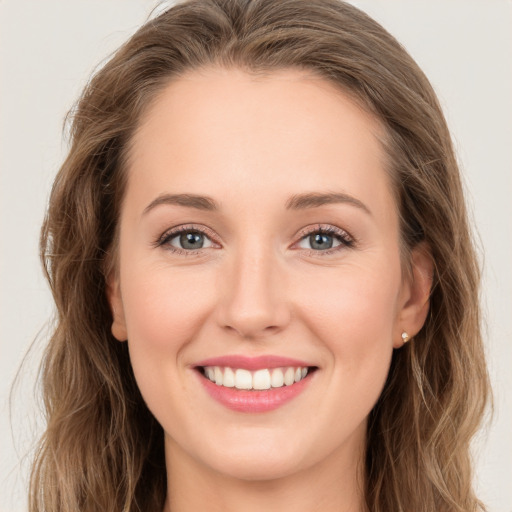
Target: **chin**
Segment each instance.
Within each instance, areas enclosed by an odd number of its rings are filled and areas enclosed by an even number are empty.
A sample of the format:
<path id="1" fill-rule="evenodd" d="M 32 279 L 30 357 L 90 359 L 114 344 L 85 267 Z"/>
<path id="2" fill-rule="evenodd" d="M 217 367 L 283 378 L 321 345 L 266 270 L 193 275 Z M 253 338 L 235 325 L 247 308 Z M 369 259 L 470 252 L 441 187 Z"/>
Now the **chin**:
<path id="1" fill-rule="evenodd" d="M 225 460 L 222 464 L 215 465 L 212 469 L 233 479 L 256 482 L 257 481 L 268 481 L 282 479 L 287 477 L 295 473 L 299 470 L 296 461 L 277 457 L 267 458 L 259 456 L 249 455 L 243 455 L 229 460 Z"/>
<path id="2" fill-rule="evenodd" d="M 215 449 L 209 458 L 209 465 L 214 471 L 236 479 L 251 481 L 265 481 L 285 478 L 316 463 L 316 454 L 308 453 L 304 442 L 300 442 L 296 439 L 288 443 L 278 436 L 270 439 L 267 431 L 266 439 L 262 439 L 263 435 L 255 436 L 243 443 L 233 443 L 227 448 L 221 450 Z"/>

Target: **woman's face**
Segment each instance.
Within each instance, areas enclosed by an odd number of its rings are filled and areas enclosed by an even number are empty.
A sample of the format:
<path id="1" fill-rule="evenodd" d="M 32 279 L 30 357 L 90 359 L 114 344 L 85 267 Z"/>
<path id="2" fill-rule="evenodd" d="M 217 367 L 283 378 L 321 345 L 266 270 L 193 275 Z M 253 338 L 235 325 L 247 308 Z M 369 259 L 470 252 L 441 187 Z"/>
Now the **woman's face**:
<path id="1" fill-rule="evenodd" d="M 400 347 L 402 330 L 414 335 L 423 320 L 413 283 L 403 278 L 400 258 L 398 218 L 379 138 L 383 132 L 378 123 L 329 83 L 293 70 L 258 77 L 235 70 L 211 69 L 192 72 L 170 83 L 150 107 L 134 137 L 129 163 L 127 188 L 121 214 L 117 276 L 110 281 L 109 297 L 114 313 L 113 334 L 120 340 L 127 339 L 135 376 L 146 403 L 165 431 L 167 462 L 192 461 L 196 466 L 244 479 L 269 479 L 285 476 L 329 460 L 351 465 L 362 456 L 367 416 L 381 393 L 389 368 L 393 348 Z"/>

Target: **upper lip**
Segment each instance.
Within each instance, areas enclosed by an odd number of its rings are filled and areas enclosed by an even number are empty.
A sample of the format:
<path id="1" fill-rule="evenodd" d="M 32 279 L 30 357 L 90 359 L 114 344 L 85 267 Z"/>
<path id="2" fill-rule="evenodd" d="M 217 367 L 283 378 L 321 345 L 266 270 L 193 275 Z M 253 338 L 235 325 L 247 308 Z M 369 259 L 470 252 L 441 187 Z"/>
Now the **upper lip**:
<path id="1" fill-rule="evenodd" d="M 206 359 L 198 362 L 192 366 L 199 367 L 216 366 L 253 370 L 277 368 L 282 367 L 307 367 L 314 366 L 304 361 L 283 356 L 269 355 L 264 355 L 253 357 L 238 355 L 225 355 Z"/>

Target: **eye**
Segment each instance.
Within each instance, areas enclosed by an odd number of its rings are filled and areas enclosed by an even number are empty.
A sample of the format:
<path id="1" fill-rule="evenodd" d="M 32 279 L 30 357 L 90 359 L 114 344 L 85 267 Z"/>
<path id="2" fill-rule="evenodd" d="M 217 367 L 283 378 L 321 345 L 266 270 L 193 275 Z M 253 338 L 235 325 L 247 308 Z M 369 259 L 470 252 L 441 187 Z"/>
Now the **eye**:
<path id="1" fill-rule="evenodd" d="M 214 244 L 209 236 L 201 229 L 183 226 L 165 232 L 159 239 L 156 244 L 174 252 L 190 254 L 194 254 L 196 251 L 214 246 Z"/>
<path id="2" fill-rule="evenodd" d="M 194 226 L 179 226 L 167 231 L 156 240 L 154 245 L 176 253 L 187 255 L 192 255 L 200 253 L 202 249 L 214 247 L 219 247 L 216 243 L 212 241 L 213 235 L 207 235 L 207 229 Z M 313 228 L 307 228 L 302 232 L 302 236 L 296 246 L 297 247 L 319 255 L 331 254 L 331 253 L 354 245 L 354 239 L 345 231 L 339 228 L 332 226 L 324 226 L 318 225 Z"/>
<path id="3" fill-rule="evenodd" d="M 348 233 L 341 229 L 330 226 L 318 226 L 313 229 L 311 229 L 301 239 L 297 245 L 299 248 L 316 252 L 329 253 L 348 247 L 352 247 L 354 244 L 354 240 Z"/>

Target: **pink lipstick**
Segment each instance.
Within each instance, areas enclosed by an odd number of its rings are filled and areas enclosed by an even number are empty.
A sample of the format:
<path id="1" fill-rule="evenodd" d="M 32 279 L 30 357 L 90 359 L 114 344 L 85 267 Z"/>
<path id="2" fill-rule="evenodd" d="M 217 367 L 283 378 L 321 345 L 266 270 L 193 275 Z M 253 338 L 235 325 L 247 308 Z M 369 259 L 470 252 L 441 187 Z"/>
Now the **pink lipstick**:
<path id="1" fill-rule="evenodd" d="M 264 368 L 291 367 L 307 367 L 311 365 L 304 361 L 286 357 L 267 355 L 251 357 L 239 355 L 228 355 L 226 356 L 216 357 L 203 360 L 195 364 L 196 367 L 216 366 L 225 367 L 240 368 L 250 370 L 256 370 Z"/>
<path id="2" fill-rule="evenodd" d="M 317 368 L 304 361 L 285 357 L 265 355 L 267 356 L 250 357 L 235 355 L 230 355 L 203 360 L 194 365 L 197 375 L 208 394 L 218 402 L 230 409 L 240 412 L 257 413 L 274 410 L 298 396 L 305 390 L 312 380 L 312 375 Z"/>

